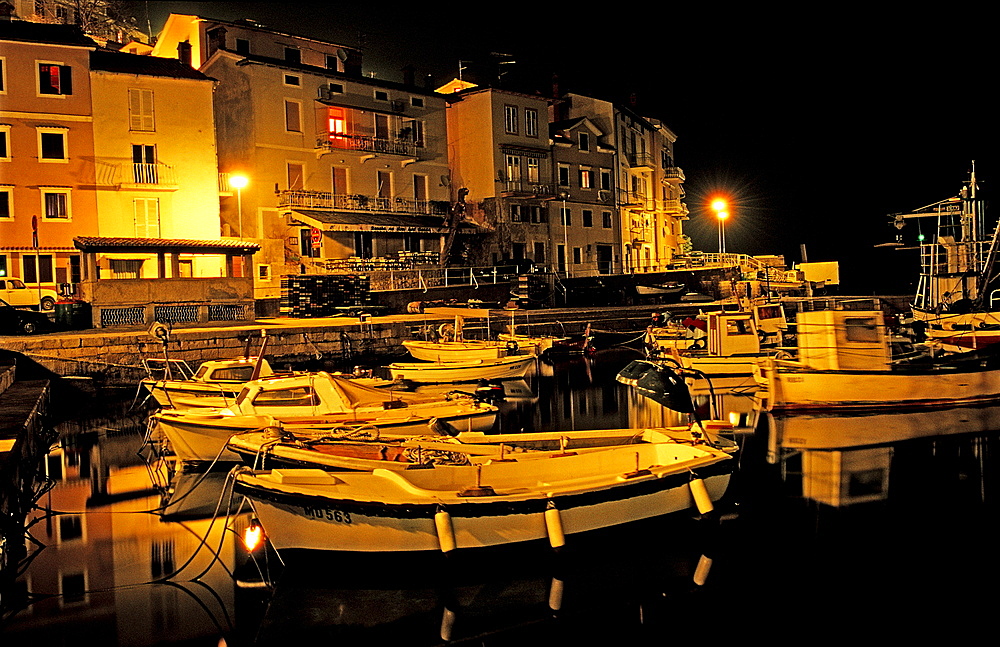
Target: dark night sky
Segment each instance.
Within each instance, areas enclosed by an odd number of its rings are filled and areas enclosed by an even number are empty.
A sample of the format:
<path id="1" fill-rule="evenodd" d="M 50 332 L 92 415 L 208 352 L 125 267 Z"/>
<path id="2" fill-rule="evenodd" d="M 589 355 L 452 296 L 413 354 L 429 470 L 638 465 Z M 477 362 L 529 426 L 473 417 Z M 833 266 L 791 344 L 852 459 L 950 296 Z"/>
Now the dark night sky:
<path id="1" fill-rule="evenodd" d="M 366 71 L 399 82 L 404 64 L 443 83 L 457 75 L 458 60 L 469 61 L 471 81 L 475 64 L 488 62 L 492 51 L 511 55 L 517 63 L 506 66 L 505 86 L 550 94 L 555 73 L 561 89 L 627 103 L 634 94 L 640 113 L 662 119 L 678 136 L 675 159 L 684 170 L 691 219 L 684 228 L 700 250 L 717 252 L 717 228 L 706 212 L 708 196 L 717 190 L 733 195 L 736 207 L 726 229 L 727 251 L 757 254 L 784 254 L 788 263 L 799 262 L 802 243 L 810 261 L 840 260 L 844 294 L 911 293 L 917 271 L 915 254 L 872 247 L 896 237 L 886 217 L 957 194 L 974 158 L 981 192 L 988 199 L 995 174 L 996 130 L 985 111 L 993 102 L 997 55 L 987 51 L 986 18 L 966 8 L 923 14 L 910 4 L 904 12 L 876 11 L 867 6 L 809 4 L 798 10 L 762 8 L 731 10 L 705 3 L 703 9 L 675 9 L 663 2 L 605 6 L 603 11 L 536 9 L 529 4 L 489 5 L 436 3 L 434 12 L 367 3 L 183 2 L 134 2 L 141 25 L 149 18 L 154 35 L 170 11 L 230 20 L 247 17 L 279 30 L 364 48 Z M 908 241 L 916 239 L 915 226 L 903 231 Z"/>

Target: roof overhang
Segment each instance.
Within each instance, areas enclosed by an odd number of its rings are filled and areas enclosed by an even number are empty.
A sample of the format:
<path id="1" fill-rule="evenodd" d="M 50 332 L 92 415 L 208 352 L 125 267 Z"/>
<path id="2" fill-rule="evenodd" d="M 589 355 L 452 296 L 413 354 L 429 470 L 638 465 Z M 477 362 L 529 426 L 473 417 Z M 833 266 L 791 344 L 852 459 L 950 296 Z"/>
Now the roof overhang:
<path id="1" fill-rule="evenodd" d="M 77 249 L 87 252 L 112 252 L 177 253 L 226 254 L 252 254 L 260 250 L 260 244 L 238 240 L 225 240 L 221 239 L 211 240 L 177 239 L 98 237 L 75 237 L 74 244 Z"/>
<path id="2" fill-rule="evenodd" d="M 432 216 L 417 216 L 344 212 L 334 211 L 296 209 L 291 211 L 291 217 L 307 225 L 323 231 L 338 232 L 416 233 L 437 234 L 448 234 L 452 229 L 447 226 L 443 218 Z"/>

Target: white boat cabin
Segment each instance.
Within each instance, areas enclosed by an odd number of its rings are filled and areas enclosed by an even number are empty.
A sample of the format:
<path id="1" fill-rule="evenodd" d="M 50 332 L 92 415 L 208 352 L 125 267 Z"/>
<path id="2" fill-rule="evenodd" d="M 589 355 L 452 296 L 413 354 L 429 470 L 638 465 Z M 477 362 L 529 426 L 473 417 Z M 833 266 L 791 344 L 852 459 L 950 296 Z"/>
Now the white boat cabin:
<path id="1" fill-rule="evenodd" d="M 891 352 L 881 311 L 825 310 L 799 313 L 796 318 L 798 346 L 798 360 L 812 369 L 819 370 L 890 370 Z"/>
<path id="2" fill-rule="evenodd" d="M 251 380 L 258 359 L 257 357 L 206 361 L 202 363 L 192 379 L 196 381 L 209 383 L 220 382 L 246 382 Z M 266 359 L 260 359 L 260 370 L 258 378 L 265 378 L 275 374 Z"/>
<path id="3" fill-rule="evenodd" d="M 708 341 L 707 350 L 709 355 L 723 357 L 738 355 L 755 354 L 760 352 L 760 339 L 753 315 L 747 312 L 738 313 L 708 313 L 707 318 L 707 337 Z"/>

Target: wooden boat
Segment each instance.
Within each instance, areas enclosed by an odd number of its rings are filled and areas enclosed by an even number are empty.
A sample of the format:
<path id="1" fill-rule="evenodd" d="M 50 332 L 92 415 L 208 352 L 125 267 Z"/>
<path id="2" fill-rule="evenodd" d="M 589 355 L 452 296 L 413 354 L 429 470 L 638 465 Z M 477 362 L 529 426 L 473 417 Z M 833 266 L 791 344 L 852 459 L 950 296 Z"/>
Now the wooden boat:
<path id="1" fill-rule="evenodd" d="M 226 442 L 233 434 L 280 425 L 302 432 L 321 434 L 370 431 L 382 434 L 410 435 L 489 430 L 495 423 L 497 408 L 464 394 L 454 394 L 444 397 L 379 389 L 355 383 L 320 371 L 291 377 L 259 380 L 247 383 L 233 405 L 226 409 L 163 410 L 151 416 L 179 458 L 185 461 L 237 460 L 238 456 L 224 449 Z"/>
<path id="2" fill-rule="evenodd" d="M 798 361 L 769 359 L 759 365 L 757 378 L 764 390 L 761 395 L 768 411 L 797 410 L 892 408 L 896 409 L 967 404 L 1000 400 L 1000 356 L 979 353 L 955 355 L 934 359 L 929 357 L 904 363 L 893 362 L 881 311 L 840 311 L 800 312 L 797 318 Z"/>
<path id="3" fill-rule="evenodd" d="M 403 345 L 415 359 L 423 361 L 442 362 L 491 361 L 518 354 L 519 350 L 516 345 L 512 345 L 504 341 L 474 340 L 450 341 L 438 341 L 434 342 L 417 340 L 403 340 Z"/>
<path id="4" fill-rule="evenodd" d="M 235 359 L 212 360 L 203 362 L 195 373 L 186 379 L 148 378 L 141 381 L 141 385 L 150 393 L 161 407 L 169 407 L 178 409 L 198 407 L 226 407 L 234 403 L 245 383 L 254 379 L 266 378 L 276 375 L 266 359 L 257 357 L 244 357 Z"/>
<path id="5" fill-rule="evenodd" d="M 499 380 L 523 378 L 535 361 L 535 355 L 514 356 L 485 361 L 435 362 L 398 362 L 387 365 L 394 380 L 416 383 L 458 383 L 485 380 Z"/>
<path id="6" fill-rule="evenodd" d="M 462 550 L 548 540 L 553 547 L 562 546 L 571 535 L 673 513 L 711 510 L 727 489 L 732 469 L 728 453 L 708 447 L 672 442 L 657 442 L 610 447 L 588 452 L 554 451 L 541 458 L 499 460 L 473 465 L 444 465 L 409 471 L 378 469 L 368 472 L 329 472 L 317 469 L 278 469 L 262 472 L 245 467 L 234 468 L 234 490 L 247 496 L 267 537 L 276 550 L 306 550 L 381 553 Z"/>
<path id="7" fill-rule="evenodd" d="M 451 437 L 438 436 L 380 437 L 360 438 L 356 435 L 349 437 L 299 435 L 279 426 L 266 430 L 255 430 L 234 435 L 228 440 L 227 449 L 239 456 L 244 464 L 262 469 L 287 468 L 314 468 L 332 471 L 385 469 L 396 470 L 416 469 L 437 464 L 473 464 L 515 457 L 521 460 L 553 451 L 587 451 L 612 446 L 649 442 L 673 441 L 697 445 L 706 444 L 730 453 L 736 450 L 736 444 L 724 435 L 733 428 L 731 424 L 714 421 L 705 424 L 637 429 L 621 429 L 505 434 L 485 434 L 481 432 L 463 432 Z"/>

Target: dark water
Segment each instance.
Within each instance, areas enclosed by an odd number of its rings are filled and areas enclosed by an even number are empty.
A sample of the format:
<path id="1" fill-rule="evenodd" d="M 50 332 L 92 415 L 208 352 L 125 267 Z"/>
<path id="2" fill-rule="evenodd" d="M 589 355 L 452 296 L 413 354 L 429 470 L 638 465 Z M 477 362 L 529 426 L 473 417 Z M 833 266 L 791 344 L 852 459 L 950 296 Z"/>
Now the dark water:
<path id="1" fill-rule="evenodd" d="M 800 642 L 884 642 L 920 638 L 977 639 L 990 628 L 999 566 L 994 456 L 1000 409 L 978 407 L 909 415 L 774 419 L 757 414 L 747 383 L 727 392 L 695 396 L 705 417 L 711 409 L 745 427 L 736 437 L 742 447 L 731 487 L 716 517 L 658 519 L 570 540 L 564 553 L 533 547 L 454 558 L 308 558 L 284 563 L 271 552 L 251 559 L 237 537 L 249 522 L 245 504 L 227 497 L 227 469 L 169 473 L 143 447 L 146 410 L 132 408 L 134 391 L 105 392 L 63 408 L 58 441 L 45 461 L 48 485 L 25 529 L 29 558 L 3 583 L 1 644 L 188 645 L 285 645 L 309 639 L 328 644 L 484 645 L 629 643 L 665 645 L 676 641 L 760 638 Z M 639 397 L 613 377 L 634 356 L 627 352 L 603 351 L 595 357 L 542 365 L 520 385 L 522 392 L 502 405 L 505 431 L 632 427 L 681 423 L 681 416 Z M 694 573 L 704 555 L 712 560 L 706 580 L 696 585 Z"/>

